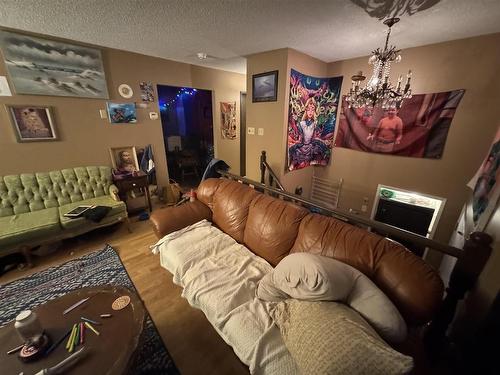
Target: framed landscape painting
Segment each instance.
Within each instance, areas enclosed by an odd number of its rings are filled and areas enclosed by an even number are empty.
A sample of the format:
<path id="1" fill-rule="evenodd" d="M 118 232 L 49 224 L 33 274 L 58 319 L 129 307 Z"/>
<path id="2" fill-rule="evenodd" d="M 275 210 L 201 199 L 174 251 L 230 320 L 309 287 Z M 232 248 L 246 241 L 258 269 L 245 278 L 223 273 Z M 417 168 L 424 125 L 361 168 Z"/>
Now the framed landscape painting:
<path id="1" fill-rule="evenodd" d="M 6 106 L 7 110 L 10 115 L 15 134 L 19 142 L 48 141 L 58 140 L 50 107 L 38 106 Z"/>
<path id="2" fill-rule="evenodd" d="M 277 101 L 278 83 L 278 70 L 269 72 L 257 74 L 252 76 L 252 102 L 266 102 Z"/>
<path id="3" fill-rule="evenodd" d="M 108 94 L 101 52 L 97 49 L 46 39 L 4 31 L 0 31 L 0 46 L 15 94 L 62 96 L 107 99 Z"/>

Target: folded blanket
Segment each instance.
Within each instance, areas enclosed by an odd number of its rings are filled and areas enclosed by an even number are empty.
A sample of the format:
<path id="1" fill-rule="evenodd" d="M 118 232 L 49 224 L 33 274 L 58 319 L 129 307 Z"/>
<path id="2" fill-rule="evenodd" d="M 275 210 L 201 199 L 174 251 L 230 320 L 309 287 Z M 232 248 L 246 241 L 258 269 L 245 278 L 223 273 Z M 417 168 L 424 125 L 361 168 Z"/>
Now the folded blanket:
<path id="1" fill-rule="evenodd" d="M 150 246 L 150 248 L 153 254 L 158 254 L 160 250 L 159 250 L 161 245 L 166 244 L 170 241 L 180 237 L 186 233 L 193 230 L 197 228 L 209 227 L 213 224 L 205 219 L 202 220 L 184 228 L 166 235 L 162 238 L 155 244 Z"/>
<path id="2" fill-rule="evenodd" d="M 161 265 L 173 274 L 173 281 L 184 288 L 182 294 L 192 306 L 201 309 L 218 333 L 233 349 L 242 362 L 249 366 L 250 373 L 272 375 L 284 374 L 289 375 L 297 374 L 296 365 L 285 345 L 278 329 L 270 316 L 270 311 L 276 303 L 260 301 L 256 296 L 257 285 L 264 275 L 271 272 L 272 268 L 265 260 L 257 256 L 229 236 L 206 221 L 202 221 L 180 231 L 167 235 L 156 244 L 155 250 L 160 252 Z"/>

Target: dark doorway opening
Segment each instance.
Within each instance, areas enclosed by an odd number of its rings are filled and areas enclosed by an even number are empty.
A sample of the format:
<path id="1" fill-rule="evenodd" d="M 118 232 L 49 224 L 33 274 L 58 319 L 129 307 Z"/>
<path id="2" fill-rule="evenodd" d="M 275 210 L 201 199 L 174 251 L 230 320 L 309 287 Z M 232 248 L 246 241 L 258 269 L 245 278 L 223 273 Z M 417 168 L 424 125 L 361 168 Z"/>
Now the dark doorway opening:
<path id="1" fill-rule="evenodd" d="M 212 91 L 184 87 L 157 85 L 164 142 L 166 153 L 169 177 L 179 183 L 184 192 L 197 186 L 207 165 L 214 156 L 213 124 L 212 107 Z"/>

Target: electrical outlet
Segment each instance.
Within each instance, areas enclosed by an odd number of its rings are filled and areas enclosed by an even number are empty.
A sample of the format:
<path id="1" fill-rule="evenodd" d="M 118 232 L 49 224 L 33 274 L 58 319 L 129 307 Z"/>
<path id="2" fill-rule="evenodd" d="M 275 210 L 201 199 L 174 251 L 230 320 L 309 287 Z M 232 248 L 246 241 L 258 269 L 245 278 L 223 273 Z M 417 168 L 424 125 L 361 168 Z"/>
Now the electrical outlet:
<path id="1" fill-rule="evenodd" d="M 258 134 L 259 136 L 263 136 L 264 134 L 264 128 L 258 128 Z"/>
<path id="2" fill-rule="evenodd" d="M 99 110 L 100 118 L 103 119 L 107 119 L 107 111 L 105 109 L 101 109 Z"/>
<path id="3" fill-rule="evenodd" d="M 247 127 L 247 134 L 250 135 L 255 135 L 255 128 L 253 127 Z"/>
<path id="4" fill-rule="evenodd" d="M 363 199 L 363 203 L 361 207 L 361 212 L 367 212 L 368 210 L 368 204 L 369 200 L 368 197 L 364 197 Z"/>

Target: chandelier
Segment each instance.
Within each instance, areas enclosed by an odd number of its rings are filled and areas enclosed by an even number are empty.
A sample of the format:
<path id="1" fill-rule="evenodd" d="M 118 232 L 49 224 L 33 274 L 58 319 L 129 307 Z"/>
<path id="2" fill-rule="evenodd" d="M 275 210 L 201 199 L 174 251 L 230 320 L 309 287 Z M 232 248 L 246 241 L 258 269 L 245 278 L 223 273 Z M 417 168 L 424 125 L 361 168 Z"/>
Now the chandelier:
<path id="1" fill-rule="evenodd" d="M 402 88 L 403 75 L 400 75 L 396 87 L 392 84 L 389 76 L 392 61 L 397 63 L 401 61 L 400 51 L 394 46 L 389 46 L 389 40 L 392 26 L 401 20 L 395 17 L 386 19 L 383 23 L 388 26 L 387 35 L 383 51 L 379 48 L 373 51 L 371 56 L 368 61 L 369 65 L 373 65 L 373 72 L 365 87 L 360 87 L 361 82 L 365 80 L 366 78 L 361 71 L 352 77 L 352 86 L 346 98 L 349 108 L 369 107 L 368 108 L 380 107 L 384 109 L 393 108 L 400 108 L 403 100 L 412 97 L 410 85 L 412 71 L 408 71 L 404 88 Z"/>

